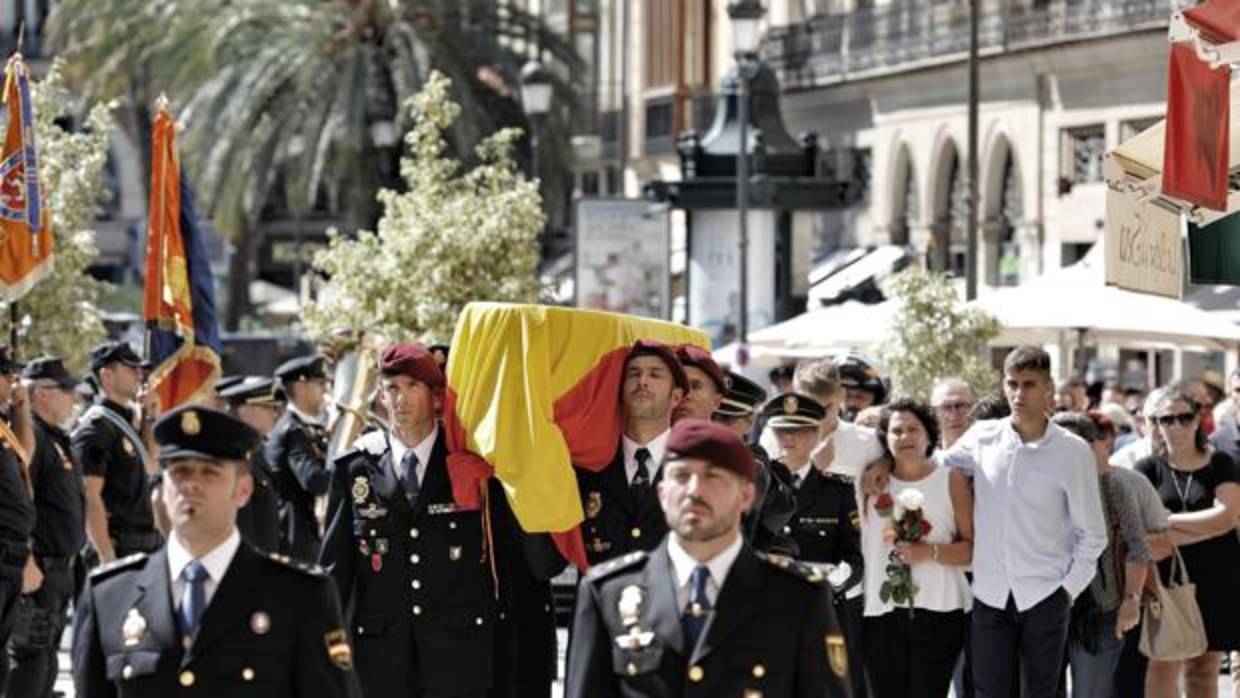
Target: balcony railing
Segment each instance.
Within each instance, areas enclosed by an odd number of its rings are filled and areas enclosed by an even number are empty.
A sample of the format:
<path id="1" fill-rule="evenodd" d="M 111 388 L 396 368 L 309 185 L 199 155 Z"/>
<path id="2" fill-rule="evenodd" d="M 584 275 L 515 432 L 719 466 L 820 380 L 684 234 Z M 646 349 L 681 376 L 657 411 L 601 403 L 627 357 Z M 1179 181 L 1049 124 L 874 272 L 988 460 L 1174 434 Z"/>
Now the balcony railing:
<path id="1" fill-rule="evenodd" d="M 797 24 L 770 29 L 762 52 L 766 62 L 776 70 L 783 88 L 805 87 L 881 71 L 893 71 L 925 60 L 959 57 L 967 52 L 969 37 L 969 3 L 964 0 L 908 0 L 879 7 L 865 7 L 848 13 L 817 16 Z M 1023 49 L 1089 37 L 1165 26 L 1172 11 L 1195 4 L 1195 0 L 979 0 L 979 47 L 986 53 Z"/>

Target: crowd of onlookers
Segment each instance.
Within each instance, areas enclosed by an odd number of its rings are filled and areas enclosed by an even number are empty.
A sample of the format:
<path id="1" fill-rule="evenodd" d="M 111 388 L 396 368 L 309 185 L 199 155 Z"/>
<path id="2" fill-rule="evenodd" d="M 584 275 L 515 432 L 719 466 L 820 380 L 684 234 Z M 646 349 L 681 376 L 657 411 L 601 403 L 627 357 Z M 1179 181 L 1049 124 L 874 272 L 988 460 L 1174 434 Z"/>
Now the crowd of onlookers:
<path id="1" fill-rule="evenodd" d="M 1053 383 L 1049 355 L 1025 346 L 1008 355 L 999 391 L 979 396 L 961 379 L 944 378 L 935 385 L 929 404 L 872 392 L 867 398 L 806 389 L 817 362 L 802 363 L 785 389 L 831 404 L 842 400 L 841 416 L 852 422 L 821 437 L 812 462 L 822 470 L 855 477 L 864 576 L 862 612 L 852 650 L 860 650 L 866 670 L 855 690 L 877 697 L 945 696 L 951 683 L 957 696 L 969 696 L 1208 697 L 1217 696 L 1220 672 L 1240 677 L 1240 441 L 1240 369 L 1223 382 L 1215 375 L 1178 381 L 1148 392 L 1076 379 Z M 1181 559 L 1204 623 L 1205 651 L 1181 660 L 1149 659 L 1142 651 L 1143 620 L 1157 606 L 1158 592 L 1176 586 L 1171 567 Z M 914 542 L 896 537 L 887 506 L 915 502 L 928 532 Z M 891 566 L 907 566 L 915 592 L 911 601 L 893 600 L 885 586 L 900 579 Z M 764 438 L 775 459 L 785 457 L 781 441 Z"/>

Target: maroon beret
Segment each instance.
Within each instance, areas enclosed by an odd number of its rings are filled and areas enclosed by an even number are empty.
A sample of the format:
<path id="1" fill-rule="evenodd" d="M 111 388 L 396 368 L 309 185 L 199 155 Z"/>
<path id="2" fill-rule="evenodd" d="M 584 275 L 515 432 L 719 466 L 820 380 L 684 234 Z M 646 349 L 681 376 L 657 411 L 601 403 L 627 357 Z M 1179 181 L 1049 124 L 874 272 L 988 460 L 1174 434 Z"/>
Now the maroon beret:
<path id="1" fill-rule="evenodd" d="M 626 370 L 628 362 L 640 356 L 654 356 L 661 359 L 667 366 L 677 387 L 688 393 L 688 380 L 681 364 L 672 348 L 660 342 L 652 340 L 637 340 L 631 348 L 625 361 Z"/>
<path id="2" fill-rule="evenodd" d="M 719 423 L 695 418 L 687 418 L 676 422 L 673 426 L 665 447 L 665 462 L 685 458 L 700 458 L 708 461 L 717 467 L 726 469 L 747 480 L 753 480 L 755 473 L 755 464 L 751 450 L 733 430 Z"/>
<path id="3" fill-rule="evenodd" d="M 379 372 L 385 376 L 405 375 L 426 385 L 433 390 L 443 389 L 446 383 L 444 375 L 433 355 L 422 344 L 412 343 L 395 343 L 386 347 L 381 354 L 379 360 Z"/>
<path id="4" fill-rule="evenodd" d="M 709 352 L 695 345 L 687 344 L 678 347 L 676 351 L 677 358 L 683 366 L 692 366 L 699 369 L 708 375 L 720 393 L 726 395 L 728 391 L 728 383 L 722 370 Z"/>

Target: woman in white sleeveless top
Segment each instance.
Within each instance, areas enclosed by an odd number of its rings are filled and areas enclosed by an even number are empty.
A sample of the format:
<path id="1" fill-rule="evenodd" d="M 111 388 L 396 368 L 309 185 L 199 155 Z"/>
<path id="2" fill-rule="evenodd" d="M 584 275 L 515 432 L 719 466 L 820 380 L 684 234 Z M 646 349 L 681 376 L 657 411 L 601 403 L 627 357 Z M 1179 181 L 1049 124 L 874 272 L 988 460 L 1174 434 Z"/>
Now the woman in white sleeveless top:
<path id="1" fill-rule="evenodd" d="M 896 502 L 904 490 L 918 489 L 923 497 L 922 512 L 933 528 L 918 544 L 891 544 L 882 533 L 891 520 L 880 515 L 875 508 L 876 497 L 863 498 L 862 538 L 865 572 L 865 607 L 862 628 L 862 653 L 873 698 L 945 698 L 963 641 L 972 596 L 964 573 L 972 558 L 972 494 L 966 477 L 957 471 L 936 465 L 929 457 L 938 441 L 938 423 L 926 404 L 900 398 L 885 407 L 878 429 L 881 444 L 894 463 L 887 491 Z M 912 614 L 907 606 L 882 601 L 880 593 L 894 549 L 897 559 L 911 566 L 916 591 Z"/>

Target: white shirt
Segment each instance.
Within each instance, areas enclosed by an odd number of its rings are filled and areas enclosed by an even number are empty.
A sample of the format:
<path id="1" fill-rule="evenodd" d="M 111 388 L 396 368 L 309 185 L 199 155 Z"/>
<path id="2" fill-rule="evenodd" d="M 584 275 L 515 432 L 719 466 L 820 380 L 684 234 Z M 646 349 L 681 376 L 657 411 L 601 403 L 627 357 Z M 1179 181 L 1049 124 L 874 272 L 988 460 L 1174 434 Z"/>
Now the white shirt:
<path id="1" fill-rule="evenodd" d="M 439 430 L 437 422 L 431 433 L 412 448 L 417 460 L 416 473 L 418 483 L 422 482 Z M 411 448 L 405 445 L 396 434 L 392 433 L 389 440 L 390 444 L 392 461 L 394 470 L 399 477 L 404 477 L 403 467 L 403 459 L 405 455 Z"/>
<path id="2" fill-rule="evenodd" d="M 1137 462 L 1151 455 L 1153 442 L 1149 436 L 1145 436 L 1126 445 L 1109 457 L 1109 464 L 1113 466 L 1130 469 L 1134 468 Z"/>
<path id="3" fill-rule="evenodd" d="M 639 444 L 626 435 L 622 435 L 622 445 L 627 483 L 631 485 L 637 471 L 638 466 L 635 453 L 642 448 L 646 448 L 650 454 L 650 458 L 647 462 L 648 478 L 652 483 L 663 459 L 666 443 L 670 433 L 670 427 L 645 445 Z"/>
<path id="4" fill-rule="evenodd" d="M 799 488 L 809 473 L 812 463 L 806 463 L 805 465 L 797 469 L 790 471 L 793 477 L 793 483 L 794 487 Z"/>
<path id="5" fill-rule="evenodd" d="M 707 598 L 713 607 L 726 578 L 742 547 L 742 537 L 737 535 L 736 540 L 714 557 L 704 563 L 700 562 L 681 547 L 674 536 L 667 536 L 667 548 L 675 576 L 677 608 L 683 610 L 688 604 L 691 592 L 691 574 L 698 565 L 705 565 L 709 571 L 709 578 L 706 585 Z"/>
<path id="6" fill-rule="evenodd" d="M 1108 541 L 1093 453 L 1084 441 L 1051 422 L 1040 440 L 1024 443 L 1008 418 L 976 422 L 943 456 L 944 463 L 972 474 L 974 490 L 974 521 L 973 588 L 975 599 L 993 608 L 1005 608 L 1010 594 L 1019 611 L 1026 611 L 1062 587 L 1074 598 L 1089 585 L 1096 572 L 1096 562 Z"/>
<path id="7" fill-rule="evenodd" d="M 298 409 L 292 402 L 287 403 L 287 409 L 299 418 L 303 422 L 320 426 L 324 426 L 326 414 L 315 415 L 311 415 Z"/>
<path id="8" fill-rule="evenodd" d="M 224 575 L 227 571 L 241 543 L 239 532 L 235 528 L 226 540 L 198 560 L 206 569 L 208 576 L 204 583 L 205 609 L 209 604 Z M 174 533 L 167 540 L 167 555 L 174 607 L 179 610 L 186 583 L 181 576 L 184 568 L 195 559 L 181 544 Z"/>

